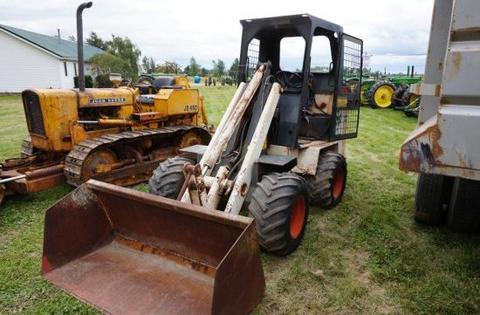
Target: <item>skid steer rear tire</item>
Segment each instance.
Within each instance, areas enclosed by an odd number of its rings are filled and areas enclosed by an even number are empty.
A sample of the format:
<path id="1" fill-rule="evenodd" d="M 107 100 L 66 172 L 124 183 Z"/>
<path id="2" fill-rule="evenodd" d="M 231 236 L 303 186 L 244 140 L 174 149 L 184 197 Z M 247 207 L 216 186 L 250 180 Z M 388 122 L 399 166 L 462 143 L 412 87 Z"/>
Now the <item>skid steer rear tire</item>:
<path id="1" fill-rule="evenodd" d="M 149 189 L 150 193 L 172 199 L 176 199 L 185 180 L 185 178 L 183 170 L 186 163 L 194 164 L 193 160 L 183 157 L 177 157 L 170 158 L 160 163 L 156 170 L 154 171 L 152 176 L 149 180 Z"/>
<path id="2" fill-rule="evenodd" d="M 330 209 L 336 206 L 342 199 L 347 179 L 347 166 L 345 158 L 340 154 L 326 151 L 321 153 L 317 167 L 316 174 L 315 176 L 310 176 L 308 175 L 305 177 L 307 182 L 311 205 L 320 207 L 326 209 Z"/>
<path id="3" fill-rule="evenodd" d="M 299 245 L 303 237 L 307 221 L 309 208 L 308 205 L 308 196 L 306 184 L 304 179 L 296 174 L 288 173 L 273 173 L 264 176 L 257 185 L 252 195 L 252 199 L 248 207 L 249 215 L 255 219 L 256 228 L 258 241 L 262 250 L 281 256 L 287 255 L 294 251 Z"/>
<path id="4" fill-rule="evenodd" d="M 414 217 L 417 222 L 432 226 L 440 224 L 444 222 L 452 188 L 452 178 L 440 175 L 426 174 L 420 174 L 418 178 L 415 199 L 415 213 Z"/>

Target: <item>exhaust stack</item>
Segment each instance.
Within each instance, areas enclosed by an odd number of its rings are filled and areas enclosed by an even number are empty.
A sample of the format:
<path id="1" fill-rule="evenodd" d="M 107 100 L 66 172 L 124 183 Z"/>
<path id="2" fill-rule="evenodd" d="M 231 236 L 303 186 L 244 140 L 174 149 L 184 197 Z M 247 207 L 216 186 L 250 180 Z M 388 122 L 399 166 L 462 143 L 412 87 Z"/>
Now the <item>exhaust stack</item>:
<path id="1" fill-rule="evenodd" d="M 78 6 L 76 13 L 77 29 L 77 52 L 79 71 L 78 81 L 79 91 L 85 91 L 85 79 L 84 66 L 83 43 L 83 27 L 82 14 L 84 9 L 92 7 L 92 2 L 85 2 Z"/>

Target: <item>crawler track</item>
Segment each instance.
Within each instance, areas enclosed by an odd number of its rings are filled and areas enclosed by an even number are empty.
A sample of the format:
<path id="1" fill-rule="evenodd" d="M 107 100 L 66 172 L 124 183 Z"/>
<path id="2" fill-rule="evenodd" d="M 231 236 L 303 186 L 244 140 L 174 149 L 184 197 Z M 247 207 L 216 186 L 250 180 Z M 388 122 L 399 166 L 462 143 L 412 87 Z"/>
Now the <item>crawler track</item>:
<path id="1" fill-rule="evenodd" d="M 109 149 L 121 147 L 132 147 L 144 140 L 152 140 L 153 146 L 149 150 L 149 154 L 145 155 L 146 159 L 93 177 L 94 178 L 126 186 L 138 183 L 147 180 L 153 170 L 161 160 L 169 157 L 169 148 L 173 156 L 183 135 L 190 131 L 197 131 L 201 135 L 208 134 L 206 130 L 202 128 L 193 126 L 173 126 L 137 131 L 126 131 L 121 133 L 105 135 L 94 139 L 87 140 L 76 145 L 65 158 L 65 163 L 64 172 L 67 182 L 72 185 L 78 186 L 90 178 L 85 178 L 84 169 L 86 159 L 93 153 L 101 149 Z M 154 151 L 163 152 L 162 154 L 154 154 Z"/>

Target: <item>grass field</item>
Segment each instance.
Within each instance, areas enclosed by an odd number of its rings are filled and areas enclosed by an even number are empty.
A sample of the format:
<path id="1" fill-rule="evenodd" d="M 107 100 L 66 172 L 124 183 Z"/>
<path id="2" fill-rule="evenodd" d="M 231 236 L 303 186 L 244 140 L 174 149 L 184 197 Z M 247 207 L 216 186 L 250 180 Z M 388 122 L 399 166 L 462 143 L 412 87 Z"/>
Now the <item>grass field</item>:
<path id="1" fill-rule="evenodd" d="M 429 228 L 415 224 L 412 218 L 414 192 L 416 177 L 398 172 L 397 159 L 400 144 L 415 125 L 415 120 L 407 118 L 400 112 L 362 108 L 359 138 L 349 141 L 347 148 L 348 170 L 348 183 L 343 203 L 329 211 L 311 209 L 306 235 L 301 248 L 285 259 L 262 254 L 267 284 L 266 296 L 255 312 L 259 314 L 375 313 L 452 314 L 480 313 L 480 262 L 479 237 L 451 233 L 442 228 Z M 6 201 L 0 211 L 0 313 L 62 313 L 66 314 L 95 313 L 94 310 L 52 286 L 41 278 L 40 273 L 44 213 L 47 207 L 72 189 L 65 185 L 31 196 L 15 197 Z M 0 97 L 0 159 L 17 156 L 22 139 L 26 132 L 20 97 Z M 233 93 L 233 89 L 226 87 L 201 87 L 212 123 L 218 122 L 222 111 Z"/>

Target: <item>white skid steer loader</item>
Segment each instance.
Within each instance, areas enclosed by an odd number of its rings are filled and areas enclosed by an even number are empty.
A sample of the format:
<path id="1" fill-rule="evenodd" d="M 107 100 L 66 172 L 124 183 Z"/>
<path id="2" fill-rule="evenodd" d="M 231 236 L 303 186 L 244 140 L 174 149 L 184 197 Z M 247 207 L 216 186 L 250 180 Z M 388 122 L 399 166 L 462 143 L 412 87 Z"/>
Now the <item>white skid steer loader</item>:
<path id="1" fill-rule="evenodd" d="M 287 255 L 298 247 L 304 235 L 310 205 L 331 208 L 340 202 L 345 188 L 347 173 L 346 161 L 344 157 L 344 139 L 357 137 L 362 73 L 362 41 L 346 34 L 338 25 L 304 14 L 242 21 L 243 31 L 240 60 L 239 85 L 208 146 L 198 145 L 181 149 L 179 156 L 162 162 L 149 180 L 149 194 L 91 180 L 49 209 L 46 216 L 43 273 L 47 279 L 78 297 L 109 313 L 192 314 L 244 314 L 253 310 L 263 296 L 265 282 L 258 247 L 277 255 Z M 301 41 L 300 69 L 290 72 L 284 69 L 284 45 L 291 39 Z"/>

